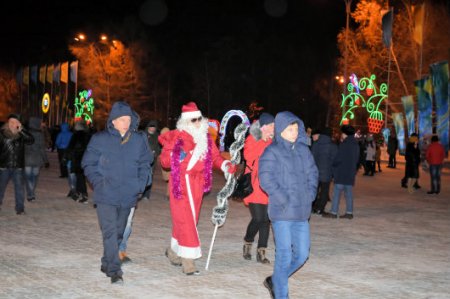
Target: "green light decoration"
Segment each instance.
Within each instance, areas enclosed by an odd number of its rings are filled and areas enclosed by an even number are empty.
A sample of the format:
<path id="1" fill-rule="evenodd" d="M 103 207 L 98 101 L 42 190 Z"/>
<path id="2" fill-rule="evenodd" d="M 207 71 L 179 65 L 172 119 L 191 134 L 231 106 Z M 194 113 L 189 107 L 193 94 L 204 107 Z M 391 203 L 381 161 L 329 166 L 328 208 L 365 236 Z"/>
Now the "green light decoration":
<path id="1" fill-rule="evenodd" d="M 369 115 L 368 121 L 369 133 L 379 133 L 384 123 L 383 114 L 379 109 L 381 104 L 387 97 L 388 86 L 386 83 L 382 83 L 378 91 L 375 82 L 376 77 L 373 73 L 370 77 L 365 77 L 358 80 L 355 74 L 350 75 L 350 83 L 347 85 L 348 95 L 342 94 L 341 108 L 343 109 L 343 114 L 339 125 L 344 125 L 349 124 L 350 120 L 355 118 L 355 110 L 361 107 L 365 108 Z M 365 91 L 366 97 L 360 93 Z"/>
<path id="2" fill-rule="evenodd" d="M 84 119 L 87 125 L 91 124 L 93 122 L 92 119 L 94 111 L 94 98 L 91 97 L 92 93 L 91 89 L 87 90 L 84 90 L 80 92 L 79 91 L 79 96 L 75 98 L 75 102 L 74 105 L 75 109 L 75 113 L 74 122 L 79 121 Z"/>

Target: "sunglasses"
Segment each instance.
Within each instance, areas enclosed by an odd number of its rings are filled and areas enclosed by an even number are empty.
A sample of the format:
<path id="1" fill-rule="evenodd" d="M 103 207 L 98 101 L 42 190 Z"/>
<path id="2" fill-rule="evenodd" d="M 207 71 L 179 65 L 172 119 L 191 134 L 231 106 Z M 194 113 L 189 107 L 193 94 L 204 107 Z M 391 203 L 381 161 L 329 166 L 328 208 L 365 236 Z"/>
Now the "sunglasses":
<path id="1" fill-rule="evenodd" d="M 200 117 L 191 119 L 192 124 L 193 123 L 200 122 L 201 121 L 203 117 L 201 115 Z"/>

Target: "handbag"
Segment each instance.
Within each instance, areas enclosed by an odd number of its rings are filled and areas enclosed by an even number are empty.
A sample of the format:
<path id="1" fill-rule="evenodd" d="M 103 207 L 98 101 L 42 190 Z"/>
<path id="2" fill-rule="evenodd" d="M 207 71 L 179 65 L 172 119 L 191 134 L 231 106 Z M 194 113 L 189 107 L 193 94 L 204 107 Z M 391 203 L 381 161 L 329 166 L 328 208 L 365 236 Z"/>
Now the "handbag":
<path id="1" fill-rule="evenodd" d="M 231 196 L 232 197 L 238 199 L 242 199 L 250 195 L 253 191 L 252 183 L 251 181 L 252 169 L 247 165 L 246 165 L 250 170 L 250 172 L 244 174 L 244 171 L 237 177 L 236 182 L 235 189 Z"/>

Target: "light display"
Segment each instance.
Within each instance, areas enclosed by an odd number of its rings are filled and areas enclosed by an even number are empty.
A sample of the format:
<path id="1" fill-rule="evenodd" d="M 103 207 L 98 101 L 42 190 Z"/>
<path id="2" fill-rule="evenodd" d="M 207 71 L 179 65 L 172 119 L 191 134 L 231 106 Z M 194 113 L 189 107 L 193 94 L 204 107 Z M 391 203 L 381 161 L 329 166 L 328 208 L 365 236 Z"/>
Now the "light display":
<path id="1" fill-rule="evenodd" d="M 220 151 L 224 151 L 225 146 L 224 142 L 226 129 L 227 124 L 230 118 L 234 116 L 237 116 L 241 118 L 243 123 L 247 125 L 248 128 L 250 126 L 250 122 L 247 116 L 243 111 L 239 110 L 229 110 L 224 116 L 220 124 L 220 128 L 219 133 L 221 137 L 220 138 Z"/>
<path id="2" fill-rule="evenodd" d="M 349 124 L 350 120 L 354 118 L 356 108 L 364 107 L 369 114 L 368 123 L 369 133 L 379 133 L 384 123 L 383 114 L 379 109 L 381 104 L 387 97 L 388 86 L 385 82 L 381 84 L 378 90 L 375 84 L 376 76 L 372 74 L 370 77 L 365 77 L 358 80 L 355 74 L 350 75 L 350 83 L 347 85 L 348 95 L 342 94 L 341 108 L 343 109 L 343 114 L 341 120 L 340 125 L 344 125 Z M 365 96 L 361 93 L 365 91 Z"/>
<path id="3" fill-rule="evenodd" d="M 48 93 L 45 93 L 43 96 L 42 101 L 42 105 L 41 103 L 42 110 L 44 114 L 48 113 L 50 106 L 50 97 Z"/>
<path id="4" fill-rule="evenodd" d="M 92 123 L 92 119 L 94 111 L 94 98 L 90 97 L 92 96 L 92 90 L 90 89 L 88 90 L 84 90 L 80 92 L 79 91 L 79 96 L 75 98 L 75 104 L 74 102 L 75 111 L 75 115 L 74 122 L 79 121 L 84 119 L 88 125 Z"/>

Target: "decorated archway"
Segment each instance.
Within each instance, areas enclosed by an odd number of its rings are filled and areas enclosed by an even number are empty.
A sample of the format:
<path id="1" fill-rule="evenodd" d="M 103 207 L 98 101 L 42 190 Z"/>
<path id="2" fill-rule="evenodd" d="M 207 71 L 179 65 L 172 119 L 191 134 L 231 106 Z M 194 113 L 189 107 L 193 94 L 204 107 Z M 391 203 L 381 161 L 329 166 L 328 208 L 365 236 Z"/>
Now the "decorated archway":
<path id="1" fill-rule="evenodd" d="M 247 125 L 248 128 L 250 126 L 250 122 L 247 116 L 243 111 L 239 110 L 229 110 L 224 116 L 221 121 L 220 126 L 219 135 L 220 133 L 220 151 L 224 151 L 225 147 L 225 141 L 224 143 L 226 129 L 228 122 L 231 117 L 236 116 L 240 117 L 243 123 Z"/>
<path id="2" fill-rule="evenodd" d="M 358 80 L 355 74 L 350 75 L 350 83 L 347 85 L 348 95 L 342 94 L 342 98 L 341 107 L 343 112 L 340 124 L 341 125 L 349 124 L 350 120 L 355 118 L 355 110 L 358 108 L 365 108 L 369 115 L 367 122 L 370 133 L 379 133 L 382 128 L 384 123 L 383 114 L 379 109 L 382 102 L 387 98 L 388 86 L 386 83 L 382 83 L 378 89 L 375 83 L 376 76 L 373 74 L 369 77 L 365 77 Z"/>

